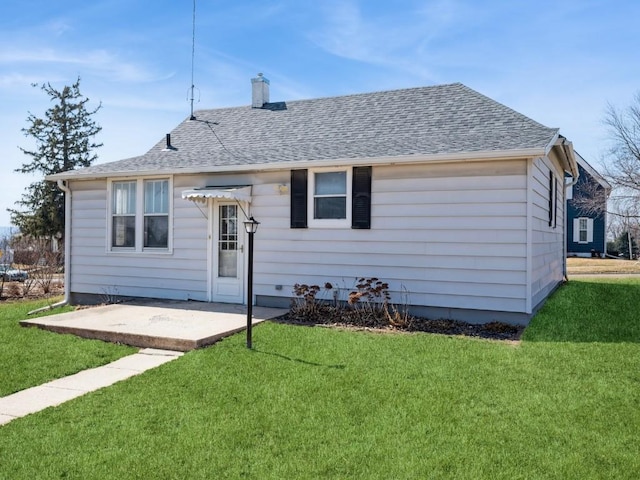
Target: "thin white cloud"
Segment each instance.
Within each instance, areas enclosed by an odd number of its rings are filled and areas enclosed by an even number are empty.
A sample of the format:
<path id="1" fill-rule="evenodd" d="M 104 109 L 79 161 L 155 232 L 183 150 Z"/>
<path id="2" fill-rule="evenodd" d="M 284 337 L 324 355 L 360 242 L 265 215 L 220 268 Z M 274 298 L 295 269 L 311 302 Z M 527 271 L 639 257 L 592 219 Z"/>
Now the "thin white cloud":
<path id="1" fill-rule="evenodd" d="M 54 36 L 58 37 L 62 36 L 66 33 L 73 30 L 73 28 L 70 23 L 65 20 L 60 19 L 56 19 L 46 24 L 45 29 L 52 33 Z"/>
<path id="2" fill-rule="evenodd" d="M 439 56 L 434 54 L 431 47 L 432 43 L 459 22 L 461 17 L 467 17 L 467 11 L 456 0 L 441 0 L 398 11 L 391 15 L 387 12 L 383 17 L 365 16 L 357 0 L 326 3 L 323 9 L 324 22 L 309 34 L 309 38 L 321 48 L 334 55 L 348 59 L 404 71 L 424 80 L 434 81 L 438 77 L 433 60 Z"/>
<path id="3" fill-rule="evenodd" d="M 0 88 L 8 89 L 15 87 L 22 87 L 26 85 L 29 85 L 40 82 L 40 78 L 36 75 L 31 75 L 20 73 L 13 72 L 0 75 Z"/>
<path id="4" fill-rule="evenodd" d="M 173 73 L 162 73 L 146 68 L 141 64 L 134 63 L 129 60 L 122 60 L 118 55 L 103 49 L 87 51 L 73 51 L 49 48 L 32 48 L 28 50 L 5 48 L 0 54 L 0 64 L 4 64 L 6 68 L 14 68 L 24 70 L 35 69 L 41 71 L 48 69 L 42 65 L 65 68 L 72 67 L 80 71 L 106 76 L 116 82 L 132 82 L 137 83 L 163 80 L 171 77 Z"/>

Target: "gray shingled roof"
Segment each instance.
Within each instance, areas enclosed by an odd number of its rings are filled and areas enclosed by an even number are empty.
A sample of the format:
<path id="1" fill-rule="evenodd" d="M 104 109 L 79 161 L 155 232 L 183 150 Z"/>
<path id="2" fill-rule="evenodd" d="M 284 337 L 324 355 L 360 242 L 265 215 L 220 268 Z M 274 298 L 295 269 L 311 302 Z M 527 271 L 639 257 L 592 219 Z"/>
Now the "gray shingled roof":
<path id="1" fill-rule="evenodd" d="M 270 103 L 259 109 L 248 106 L 196 111 L 196 120 L 186 119 L 171 132 L 171 144 L 177 149 L 166 151 L 164 138 L 143 156 L 97 165 L 59 176 L 102 176 L 139 172 L 178 173 L 182 171 L 214 172 L 218 169 L 245 168 L 250 165 L 265 169 L 270 164 L 323 161 L 417 155 L 421 156 L 494 151 L 499 152 L 533 149 L 544 150 L 556 136 L 557 129 L 548 128 L 509 108 L 461 84 L 454 84 L 296 101 Z"/>

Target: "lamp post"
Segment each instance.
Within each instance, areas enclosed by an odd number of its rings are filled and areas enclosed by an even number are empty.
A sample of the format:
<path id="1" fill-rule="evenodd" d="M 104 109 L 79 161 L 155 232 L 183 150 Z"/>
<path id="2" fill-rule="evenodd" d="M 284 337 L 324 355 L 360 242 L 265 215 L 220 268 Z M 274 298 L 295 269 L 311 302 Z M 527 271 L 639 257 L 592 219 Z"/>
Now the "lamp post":
<path id="1" fill-rule="evenodd" d="M 253 291 L 253 240 L 259 224 L 260 222 L 256 221 L 252 215 L 247 221 L 243 222 L 248 236 L 248 264 L 247 287 L 247 336 L 246 338 L 247 348 L 252 349 L 252 313 Z"/>

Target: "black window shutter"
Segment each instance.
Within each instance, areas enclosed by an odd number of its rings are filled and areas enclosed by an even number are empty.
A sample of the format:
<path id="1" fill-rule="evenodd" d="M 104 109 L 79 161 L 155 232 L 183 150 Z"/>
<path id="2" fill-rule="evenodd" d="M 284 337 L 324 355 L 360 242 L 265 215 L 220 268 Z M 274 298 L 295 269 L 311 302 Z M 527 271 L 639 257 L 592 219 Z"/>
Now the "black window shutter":
<path id="1" fill-rule="evenodd" d="M 549 227 L 553 226 L 554 214 L 554 199 L 555 195 L 554 188 L 554 176 L 552 171 L 549 172 L 549 198 L 548 221 Z"/>
<path id="2" fill-rule="evenodd" d="M 307 190 L 308 174 L 306 169 L 299 170 L 291 170 L 291 188 L 290 199 L 291 203 L 290 224 L 290 228 L 307 228 Z"/>
<path id="3" fill-rule="evenodd" d="M 352 229 L 370 229 L 371 219 L 371 190 L 372 166 L 366 166 L 364 167 L 354 167 L 352 177 Z"/>
<path id="4" fill-rule="evenodd" d="M 557 226 L 558 204 L 558 198 L 557 194 L 558 186 L 558 181 L 556 177 L 554 175 L 554 187 L 553 185 L 554 191 L 554 223 L 553 227 L 556 228 Z"/>

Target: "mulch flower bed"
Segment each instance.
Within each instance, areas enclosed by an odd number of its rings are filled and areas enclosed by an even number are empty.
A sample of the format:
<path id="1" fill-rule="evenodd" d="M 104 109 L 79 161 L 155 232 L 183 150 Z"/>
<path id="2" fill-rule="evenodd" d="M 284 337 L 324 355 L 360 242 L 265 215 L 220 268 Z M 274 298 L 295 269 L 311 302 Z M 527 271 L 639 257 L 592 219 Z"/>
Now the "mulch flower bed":
<path id="1" fill-rule="evenodd" d="M 292 308 L 288 313 L 277 318 L 276 321 L 300 325 L 315 326 L 328 326 L 342 328 L 400 332 L 422 332 L 447 335 L 475 337 L 484 339 L 518 341 L 525 327 L 495 321 L 482 324 L 474 324 L 461 321 L 442 319 L 431 319 L 409 316 L 404 316 L 400 321 L 394 321 L 382 312 L 364 312 L 351 309 L 329 307 L 316 309 L 310 312 L 305 309 Z"/>

